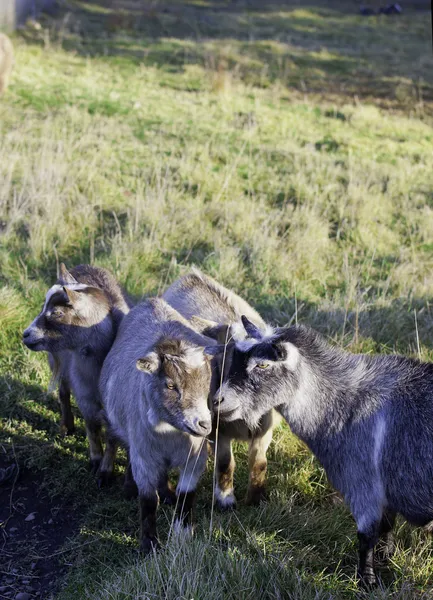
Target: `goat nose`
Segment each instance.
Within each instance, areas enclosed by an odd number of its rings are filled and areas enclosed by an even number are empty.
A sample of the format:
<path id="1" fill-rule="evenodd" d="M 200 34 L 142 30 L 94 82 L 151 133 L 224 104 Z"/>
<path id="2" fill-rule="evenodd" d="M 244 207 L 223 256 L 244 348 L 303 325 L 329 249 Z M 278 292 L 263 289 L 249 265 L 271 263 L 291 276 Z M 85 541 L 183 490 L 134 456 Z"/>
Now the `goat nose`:
<path id="1" fill-rule="evenodd" d="M 31 332 L 26 329 L 23 333 L 23 338 L 25 338 L 29 337 L 30 333 Z"/>
<path id="2" fill-rule="evenodd" d="M 212 427 L 212 423 L 211 419 L 206 420 L 202 419 L 203 420 L 199 420 L 195 421 L 195 427 L 198 434 L 206 435 L 210 433 Z"/>
<path id="3" fill-rule="evenodd" d="M 220 405 L 224 402 L 224 398 L 222 395 L 218 394 L 213 398 L 213 405 L 216 406 Z"/>

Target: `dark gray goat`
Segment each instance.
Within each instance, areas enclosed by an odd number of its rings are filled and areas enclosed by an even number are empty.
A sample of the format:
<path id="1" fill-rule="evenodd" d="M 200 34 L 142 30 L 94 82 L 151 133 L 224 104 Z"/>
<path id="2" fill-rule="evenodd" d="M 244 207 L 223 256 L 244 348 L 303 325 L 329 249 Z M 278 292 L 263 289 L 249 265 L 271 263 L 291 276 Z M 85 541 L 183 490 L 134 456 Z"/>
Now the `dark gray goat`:
<path id="1" fill-rule="evenodd" d="M 229 371 L 221 388 L 214 396 L 214 402 L 220 405 L 221 417 L 230 420 L 243 419 L 252 429 L 271 408 L 277 409 L 287 421 L 292 431 L 306 443 L 322 464 L 332 485 L 342 494 L 356 521 L 359 541 L 359 575 L 365 584 L 376 583 L 373 550 L 380 537 L 385 541 L 385 553 L 393 551 L 391 532 L 397 512 L 413 525 L 426 526 L 433 520 L 433 364 L 394 355 L 383 356 L 353 355 L 329 345 L 320 334 L 303 325 L 277 329 L 265 336 L 249 319 L 243 318 L 249 336 L 256 339 L 237 342 L 234 347 Z"/>

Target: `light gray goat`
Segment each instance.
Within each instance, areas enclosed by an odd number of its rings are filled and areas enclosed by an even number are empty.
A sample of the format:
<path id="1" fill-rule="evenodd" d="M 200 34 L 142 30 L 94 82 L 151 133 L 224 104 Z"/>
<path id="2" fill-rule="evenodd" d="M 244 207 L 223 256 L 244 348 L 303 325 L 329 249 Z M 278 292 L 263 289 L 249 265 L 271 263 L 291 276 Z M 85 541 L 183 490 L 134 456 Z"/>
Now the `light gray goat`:
<path id="1" fill-rule="evenodd" d="M 32 351 L 47 351 L 54 379 L 59 379 L 59 397 L 61 409 L 61 429 L 68 434 L 74 432 L 74 422 L 70 402 L 71 389 L 84 419 L 90 448 L 90 457 L 92 470 L 98 473 L 98 482 L 100 486 L 112 476 L 116 449 L 115 441 L 107 435 L 105 452 L 103 452 L 101 437 L 101 401 L 98 388 L 98 382 L 102 364 L 112 345 L 122 318 L 128 313 L 132 303 L 110 272 L 104 269 L 85 265 L 80 265 L 68 271 L 62 262 L 59 278 L 55 285 L 48 290 L 42 310 L 23 334 L 23 342 Z"/>
<path id="2" fill-rule="evenodd" d="M 357 523 L 359 544 L 359 575 L 365 585 L 376 583 L 373 550 L 380 537 L 385 541 L 385 554 L 391 554 L 393 547 L 391 532 L 397 512 L 414 525 L 428 525 L 433 519 L 433 364 L 394 355 L 390 356 L 352 355 L 328 344 L 323 337 L 310 328 L 301 325 L 277 329 L 265 335 L 245 317 L 244 326 L 251 339 L 235 343 L 229 372 L 213 400 L 220 403 L 221 418 L 231 420 L 242 419 L 253 428 L 271 408 L 276 408 L 288 422 L 293 432 L 306 443 L 322 464 L 332 485 L 342 494 Z"/>
<path id="3" fill-rule="evenodd" d="M 167 289 L 163 296 L 166 301 L 206 335 L 216 338 L 222 345 L 227 339 L 229 343 L 233 335 L 246 337 L 240 316 L 245 315 L 265 334 L 267 326 L 258 313 L 245 301 L 233 292 L 224 287 L 213 279 L 194 268 L 192 272 L 180 278 Z M 259 421 L 253 428 L 249 428 L 243 420 L 237 420 L 229 423 L 219 422 L 216 468 L 217 472 L 216 503 L 221 510 L 232 508 L 236 502 L 234 492 L 233 479 L 235 464 L 232 449 L 232 439 L 249 441 L 249 483 L 246 502 L 250 504 L 256 504 L 267 495 L 265 485 L 267 463 L 266 452 L 272 440 L 273 427 L 280 417 L 272 410 L 261 416 Z M 213 363 L 214 379 L 218 388 L 224 362 L 224 371 L 229 369 L 231 358 L 232 344 L 228 343 L 224 355 L 219 355 Z M 215 416 L 212 436 L 215 440 L 217 418 Z"/>
<path id="4" fill-rule="evenodd" d="M 177 488 L 177 526 L 190 527 L 192 520 L 192 510 L 196 487 L 206 464 L 207 450 L 205 439 L 211 432 L 212 420 L 208 404 L 211 379 L 211 357 L 203 351 L 213 341 L 194 331 L 186 320 L 162 299 L 156 298 L 139 304 L 124 318 L 115 341 L 103 365 L 100 381 L 100 389 L 106 415 L 113 432 L 121 439 L 128 449 L 133 475 L 139 494 L 141 539 L 141 548 L 145 553 L 157 546 L 156 513 L 158 502 L 158 490 L 166 486 L 169 468 L 180 468 L 180 476 Z"/>

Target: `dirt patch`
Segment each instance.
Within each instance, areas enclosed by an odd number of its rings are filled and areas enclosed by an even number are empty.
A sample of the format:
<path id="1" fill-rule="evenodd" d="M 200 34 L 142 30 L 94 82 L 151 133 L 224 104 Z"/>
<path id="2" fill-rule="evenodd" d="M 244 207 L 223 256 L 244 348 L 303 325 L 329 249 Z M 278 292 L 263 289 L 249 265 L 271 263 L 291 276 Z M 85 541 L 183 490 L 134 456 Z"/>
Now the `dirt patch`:
<path id="1" fill-rule="evenodd" d="M 12 478 L 0 485 L 0 598 L 27 600 L 34 598 L 50 600 L 58 588 L 70 565 L 66 562 L 68 553 L 64 551 L 64 545 L 68 538 L 78 530 L 78 515 L 69 509 L 61 499 L 52 499 L 46 494 L 40 492 L 42 474 L 21 468 Z M 0 469 L 12 465 L 8 459 L 0 455 Z"/>

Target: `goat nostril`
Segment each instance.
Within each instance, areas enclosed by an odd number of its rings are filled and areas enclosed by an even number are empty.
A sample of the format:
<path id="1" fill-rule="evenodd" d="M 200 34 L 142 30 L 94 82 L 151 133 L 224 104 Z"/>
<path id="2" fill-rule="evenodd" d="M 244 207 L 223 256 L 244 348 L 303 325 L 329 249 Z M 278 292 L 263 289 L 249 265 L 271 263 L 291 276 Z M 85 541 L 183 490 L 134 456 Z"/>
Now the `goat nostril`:
<path id="1" fill-rule="evenodd" d="M 198 424 L 201 429 L 206 430 L 210 427 L 210 423 L 207 421 L 199 421 L 199 423 Z"/>
<path id="2" fill-rule="evenodd" d="M 26 330 L 26 331 L 23 332 L 23 338 L 25 338 L 29 337 L 30 333 L 30 332 Z"/>
<path id="3" fill-rule="evenodd" d="M 224 402 L 224 397 L 218 395 L 214 398 L 213 403 L 216 407 Z"/>

